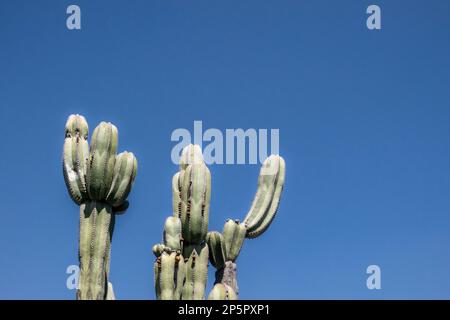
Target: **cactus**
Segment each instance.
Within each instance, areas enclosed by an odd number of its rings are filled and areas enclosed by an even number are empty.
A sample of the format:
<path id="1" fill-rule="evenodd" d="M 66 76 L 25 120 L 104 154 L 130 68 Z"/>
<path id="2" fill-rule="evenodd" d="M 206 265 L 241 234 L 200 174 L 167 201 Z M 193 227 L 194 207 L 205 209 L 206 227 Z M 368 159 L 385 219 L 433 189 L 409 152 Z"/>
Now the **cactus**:
<path id="1" fill-rule="evenodd" d="M 272 155 L 265 160 L 260 172 L 257 191 L 250 209 L 242 223 L 238 220 L 227 220 L 221 233 L 216 231 L 208 232 L 208 225 L 211 189 L 211 179 L 209 170 L 204 162 L 201 150 L 198 145 L 189 145 L 183 149 L 180 161 L 180 170 L 173 176 L 172 187 L 173 217 L 167 218 L 164 228 L 162 244 L 158 244 L 153 247 L 153 252 L 157 258 L 154 266 L 155 278 L 155 286 L 157 299 L 203 299 L 207 278 L 207 269 L 208 259 L 216 269 L 215 284 L 207 298 L 211 300 L 237 300 L 239 291 L 237 281 L 237 267 L 236 262 L 246 237 L 250 239 L 258 237 L 268 229 L 276 214 L 284 184 L 285 172 L 285 164 L 283 158 L 277 155 Z"/>
<path id="2" fill-rule="evenodd" d="M 234 290 L 229 286 L 225 284 L 220 283 L 216 283 L 218 284 L 215 284 L 208 297 L 208 300 L 237 300 L 237 295 Z"/>
<path id="3" fill-rule="evenodd" d="M 118 143 L 118 130 L 112 123 L 101 122 L 95 129 L 91 141 L 90 149 L 87 141 L 89 132 L 88 125 L 84 117 L 80 115 L 70 115 L 66 123 L 63 159 L 63 172 L 65 181 L 69 194 L 75 203 L 80 206 L 79 247 L 80 279 L 76 298 L 81 300 L 92 299 L 114 299 L 114 294 L 111 283 L 109 281 L 110 249 L 116 214 L 123 212 L 128 208 L 127 197 L 135 180 L 137 169 L 137 161 L 133 153 L 125 152 L 116 155 Z"/>
<path id="4" fill-rule="evenodd" d="M 209 250 L 205 242 L 208 228 L 210 193 L 210 173 L 204 162 L 199 146 L 190 145 L 183 150 L 180 162 L 180 170 L 174 176 L 172 180 L 173 202 L 173 216 L 166 218 L 163 235 L 163 244 L 154 245 L 153 251 L 157 259 L 154 266 L 155 286 L 157 298 L 163 300 L 169 299 L 198 300 L 203 299 L 206 285 Z M 170 262 L 164 263 L 171 256 Z"/>

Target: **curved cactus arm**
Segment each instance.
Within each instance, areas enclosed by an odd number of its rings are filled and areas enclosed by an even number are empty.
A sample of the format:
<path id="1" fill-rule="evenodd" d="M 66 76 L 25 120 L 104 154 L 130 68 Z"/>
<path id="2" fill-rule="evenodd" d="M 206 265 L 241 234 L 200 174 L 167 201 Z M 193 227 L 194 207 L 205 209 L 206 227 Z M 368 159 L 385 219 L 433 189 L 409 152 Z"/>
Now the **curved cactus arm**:
<path id="1" fill-rule="evenodd" d="M 220 283 L 216 283 L 218 284 L 215 284 L 208 297 L 208 300 L 236 300 L 239 298 L 238 297 L 234 290 L 229 286 L 225 284 Z"/>
<path id="2" fill-rule="evenodd" d="M 276 185 L 274 193 L 274 196 L 267 213 L 262 221 L 256 225 L 256 227 L 251 231 L 247 231 L 247 238 L 256 238 L 267 230 L 276 215 L 284 186 L 285 178 L 285 162 L 281 157 L 280 161 L 280 165 L 279 174 L 276 181 Z"/>
<path id="3" fill-rule="evenodd" d="M 133 153 L 125 151 L 117 155 L 115 161 L 114 171 L 114 175 L 111 187 L 109 192 L 105 200 L 114 207 L 120 207 L 125 201 L 130 192 L 136 176 L 137 170 L 137 160 Z"/>
<path id="4" fill-rule="evenodd" d="M 179 218 L 170 216 L 166 220 L 164 228 L 163 239 L 165 246 L 170 248 L 173 250 L 182 250 L 182 230 L 181 221 Z"/>
<path id="5" fill-rule="evenodd" d="M 66 185 L 70 196 L 77 204 L 80 204 L 87 200 L 86 182 L 85 181 L 87 161 L 89 156 L 89 148 L 87 140 L 88 136 L 88 125 L 84 117 L 80 115 L 70 115 L 66 123 L 65 130 L 65 137 L 63 149 L 63 173 Z"/>
<path id="6" fill-rule="evenodd" d="M 116 300 L 114 292 L 112 283 L 110 282 L 108 282 L 107 292 L 106 295 L 106 299 L 104 300 Z"/>
<path id="7" fill-rule="evenodd" d="M 223 235 L 226 251 L 226 260 L 234 262 L 237 258 L 239 254 L 243 244 L 247 231 L 246 227 L 237 220 L 234 221 L 230 219 L 224 224 Z"/>
<path id="8" fill-rule="evenodd" d="M 182 292 L 182 300 L 202 300 L 204 297 L 207 279 L 208 253 L 208 246 L 204 244 L 201 250 L 199 255 L 195 249 L 194 249 L 185 264 L 186 268 L 186 280 Z"/>
<path id="9" fill-rule="evenodd" d="M 225 242 L 222 234 L 216 231 L 207 233 L 206 239 L 209 249 L 209 256 L 211 264 L 217 269 L 220 269 L 224 267 L 226 259 L 226 251 Z"/>
<path id="10" fill-rule="evenodd" d="M 94 130 L 91 141 L 89 161 L 87 169 L 87 187 L 89 195 L 92 200 L 104 201 L 111 187 L 114 173 L 116 150 L 117 152 L 118 138 L 118 132 L 116 127 L 112 123 L 101 122 Z"/>
<path id="11" fill-rule="evenodd" d="M 285 170 L 285 163 L 283 158 L 277 155 L 272 155 L 266 159 L 261 169 L 258 181 L 258 188 L 250 210 L 244 220 L 244 223 L 247 229 L 246 238 L 254 238 L 262 234 L 269 226 L 276 214 L 284 184 Z"/>

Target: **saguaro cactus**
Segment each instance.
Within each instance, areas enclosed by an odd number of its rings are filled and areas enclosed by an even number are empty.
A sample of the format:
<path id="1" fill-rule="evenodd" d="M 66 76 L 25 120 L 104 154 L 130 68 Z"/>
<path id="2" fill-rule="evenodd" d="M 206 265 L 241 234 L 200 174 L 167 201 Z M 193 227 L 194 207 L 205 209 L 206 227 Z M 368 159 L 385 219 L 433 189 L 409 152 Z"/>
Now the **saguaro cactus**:
<path id="1" fill-rule="evenodd" d="M 222 233 L 215 231 L 207 232 L 208 226 L 210 199 L 211 190 L 210 186 L 211 180 L 210 173 L 204 162 L 200 147 L 196 145 L 189 145 L 183 149 L 180 161 L 180 170 L 174 176 L 172 181 L 173 203 L 173 217 L 167 218 L 164 229 L 163 238 L 163 244 L 154 245 L 153 251 L 157 258 L 154 266 L 156 295 L 158 299 L 203 299 L 207 277 L 207 258 L 217 270 L 215 284 L 207 299 L 221 300 L 225 299 L 234 300 L 238 298 L 237 272 L 236 260 L 242 247 L 245 238 L 256 238 L 267 230 L 274 218 L 277 211 L 285 179 L 285 163 L 282 157 L 276 155 L 272 155 L 266 159 L 261 169 L 258 181 L 258 188 L 250 210 L 242 223 L 237 220 L 227 220 Z"/>
<path id="2" fill-rule="evenodd" d="M 126 199 L 130 191 L 136 176 L 137 168 L 137 161 L 133 153 L 125 152 L 116 155 L 118 143 L 118 130 L 112 123 L 101 122 L 95 129 L 91 141 L 90 150 L 87 141 L 89 129 L 85 118 L 80 115 L 70 115 L 66 123 L 63 159 L 63 174 L 69 194 L 76 204 L 80 205 L 79 246 L 79 255 L 80 273 L 77 299 L 113 299 L 112 284 L 108 282 L 110 259 L 110 249 L 115 219 L 115 214 L 125 211 L 129 205 Z"/>
<path id="3" fill-rule="evenodd" d="M 180 162 L 180 170 L 174 176 L 172 180 L 173 202 L 173 216 L 166 219 L 163 236 L 163 244 L 155 245 L 153 251 L 157 258 L 154 268 L 156 294 L 158 299 L 172 299 L 199 300 L 203 299 L 206 285 L 209 250 L 205 242 L 208 226 L 210 194 L 210 173 L 204 162 L 201 150 L 198 146 L 190 145 L 183 150 Z"/>

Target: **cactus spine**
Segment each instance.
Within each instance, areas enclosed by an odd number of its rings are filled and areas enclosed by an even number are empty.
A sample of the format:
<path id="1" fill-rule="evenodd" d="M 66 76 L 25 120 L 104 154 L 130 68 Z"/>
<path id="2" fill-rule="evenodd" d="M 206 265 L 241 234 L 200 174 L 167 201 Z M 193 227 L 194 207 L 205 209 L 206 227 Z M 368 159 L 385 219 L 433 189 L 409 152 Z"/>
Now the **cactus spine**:
<path id="1" fill-rule="evenodd" d="M 66 123 L 63 159 L 63 174 L 69 194 L 75 203 L 80 206 L 79 243 L 79 257 L 80 269 L 79 288 L 77 292 L 77 299 L 83 300 L 90 299 L 114 299 L 114 294 L 111 283 L 109 281 L 110 249 L 115 219 L 115 214 L 125 211 L 128 206 L 126 199 L 130 191 L 136 176 L 137 168 L 137 161 L 133 153 L 125 152 L 116 155 L 118 143 L 118 132 L 116 127 L 110 123 L 102 122 L 96 127 L 92 136 L 90 149 L 87 141 L 89 129 L 85 118 L 80 115 L 70 115 Z"/>
<path id="2" fill-rule="evenodd" d="M 205 164 L 200 147 L 196 145 L 189 145 L 183 149 L 180 161 L 180 170 L 173 176 L 172 185 L 173 217 L 167 218 L 164 228 L 163 239 L 163 244 L 158 244 L 153 247 L 153 252 L 157 258 L 154 266 L 156 295 L 158 299 L 203 299 L 207 277 L 207 268 L 208 258 L 213 266 L 217 269 L 215 284 L 207 298 L 213 300 L 237 300 L 239 291 L 237 281 L 237 267 L 236 262 L 242 247 L 244 240 L 258 237 L 268 229 L 276 214 L 284 184 L 285 174 L 285 164 L 283 158 L 277 155 L 272 155 L 266 159 L 260 171 L 257 191 L 250 209 L 242 223 L 238 220 L 227 220 L 221 233 L 216 231 L 208 232 L 208 225 L 211 189 L 211 179 L 209 170 Z"/>

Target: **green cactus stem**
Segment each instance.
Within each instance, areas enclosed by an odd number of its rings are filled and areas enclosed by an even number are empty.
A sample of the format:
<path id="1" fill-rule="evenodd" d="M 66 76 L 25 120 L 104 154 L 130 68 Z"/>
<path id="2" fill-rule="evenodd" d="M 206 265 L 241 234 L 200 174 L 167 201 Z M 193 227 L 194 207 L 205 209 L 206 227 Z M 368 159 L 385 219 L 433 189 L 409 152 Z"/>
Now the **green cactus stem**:
<path id="1" fill-rule="evenodd" d="M 207 234 L 206 241 L 210 251 L 209 256 L 211 264 L 217 269 L 221 269 L 224 268 L 226 259 L 226 250 L 225 241 L 221 233 L 216 231 L 212 231 Z"/>
<path id="2" fill-rule="evenodd" d="M 236 300 L 239 298 L 238 297 L 234 290 L 229 286 L 225 284 L 221 283 L 216 283 L 218 284 L 215 284 L 208 297 L 208 300 Z"/>
<path id="3" fill-rule="evenodd" d="M 244 223 L 247 229 L 246 238 L 255 238 L 262 234 L 270 225 L 276 214 L 284 184 L 285 176 L 285 163 L 283 158 L 277 155 L 272 155 L 266 159 L 261 169 L 258 181 L 258 188 L 250 210 L 244 220 Z"/>
<path id="4" fill-rule="evenodd" d="M 216 231 L 209 232 L 207 238 L 207 242 L 210 249 L 210 261 L 215 268 L 217 269 L 215 275 L 216 279 L 215 283 L 220 284 L 221 283 L 233 289 L 233 292 L 237 298 L 239 291 L 237 280 L 237 266 L 235 262 L 239 254 L 245 239 L 246 229 L 244 225 L 240 224 L 239 220 L 234 220 L 228 219 L 224 226 L 222 234 Z M 216 295 L 211 296 L 216 298 Z"/>
<path id="5" fill-rule="evenodd" d="M 93 201 L 89 201 L 80 206 L 80 225 L 79 248 L 80 274 L 80 282 L 77 297 L 80 300 L 89 300 L 94 299 L 99 300 L 103 300 L 105 296 L 106 277 L 109 273 L 109 253 L 112 234 L 113 219 L 112 207 L 108 204 Z"/>
<path id="6" fill-rule="evenodd" d="M 208 253 L 208 246 L 204 244 L 200 250 L 200 253 L 198 254 L 196 249 L 194 249 L 186 262 L 186 279 L 182 291 L 182 300 L 203 300 L 206 286 L 207 279 Z"/>
<path id="7" fill-rule="evenodd" d="M 176 250 L 181 251 L 183 246 L 182 239 L 182 231 L 181 220 L 176 217 L 169 217 L 166 219 L 163 236 L 164 245 L 172 249 L 172 250 Z"/>
<path id="8" fill-rule="evenodd" d="M 187 166 L 183 173 L 181 192 L 181 218 L 183 229 L 183 239 L 192 244 L 197 244 L 204 240 L 206 236 L 209 212 L 210 186 L 210 175 L 209 170 L 203 162 L 198 164 L 192 164 Z"/>
<path id="9" fill-rule="evenodd" d="M 181 291 L 183 286 L 185 275 L 185 268 L 184 260 L 180 253 L 175 251 L 171 252 L 163 252 L 157 259 L 154 266 L 156 295 L 159 300 L 179 300 L 181 297 Z"/>
<path id="10" fill-rule="evenodd" d="M 125 211 L 129 205 L 126 199 L 130 192 L 136 176 L 137 168 L 137 160 L 132 153 L 126 152 L 116 155 L 118 140 L 118 130 L 112 123 L 101 122 L 95 129 L 91 141 L 90 149 L 87 141 L 88 135 L 88 125 L 84 117 L 80 115 L 70 115 L 66 123 L 63 159 L 63 174 L 69 194 L 76 204 L 80 205 L 79 244 L 79 252 L 80 274 L 77 298 L 82 300 L 89 299 L 106 299 L 108 295 L 108 284 L 110 260 L 110 250 L 115 219 L 115 214 Z"/>

